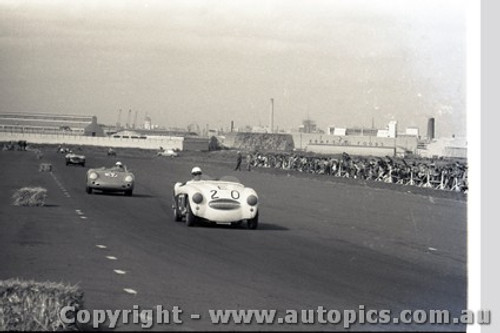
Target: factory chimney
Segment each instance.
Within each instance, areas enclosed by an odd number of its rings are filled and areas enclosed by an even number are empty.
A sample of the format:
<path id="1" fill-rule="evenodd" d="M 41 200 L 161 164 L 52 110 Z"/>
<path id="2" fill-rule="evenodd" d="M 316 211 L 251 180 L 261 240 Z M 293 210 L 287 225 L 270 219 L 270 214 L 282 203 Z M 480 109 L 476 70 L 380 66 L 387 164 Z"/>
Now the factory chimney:
<path id="1" fill-rule="evenodd" d="M 138 110 L 136 110 L 135 113 L 134 122 L 132 126 L 133 129 L 137 128 L 136 127 L 137 120 L 138 114 Z"/>
<path id="2" fill-rule="evenodd" d="M 130 108 L 129 110 L 127 119 L 126 128 L 129 129 L 130 129 L 131 119 L 131 114 L 132 110 Z"/>
<path id="3" fill-rule="evenodd" d="M 270 100 L 271 103 L 270 108 L 270 133 L 274 133 L 274 100 L 272 97 Z"/>
<path id="4" fill-rule="evenodd" d="M 119 109 L 117 122 L 116 124 L 116 128 L 117 130 L 121 128 L 121 117 L 122 111 L 123 110 Z"/>
<path id="5" fill-rule="evenodd" d="M 435 118 L 429 118 L 428 121 L 427 132 L 427 136 L 428 140 L 431 140 L 435 138 Z"/>

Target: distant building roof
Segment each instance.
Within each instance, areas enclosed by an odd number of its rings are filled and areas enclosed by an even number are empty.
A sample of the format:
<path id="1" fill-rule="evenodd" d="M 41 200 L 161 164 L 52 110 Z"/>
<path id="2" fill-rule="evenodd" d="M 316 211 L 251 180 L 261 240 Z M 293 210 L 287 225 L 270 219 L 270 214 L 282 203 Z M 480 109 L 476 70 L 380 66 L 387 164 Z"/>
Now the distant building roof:
<path id="1" fill-rule="evenodd" d="M 142 136 L 197 136 L 197 133 L 191 132 L 184 130 L 168 130 L 150 129 L 152 130 L 144 129 L 135 129 L 135 133 L 136 132 Z"/>
<path id="2" fill-rule="evenodd" d="M 67 114 L 63 115 L 59 114 L 44 113 L 12 112 L 8 112 L 6 113 L 0 113 L 0 126 L 4 127 L 13 128 L 38 130 L 42 131 L 49 130 L 57 131 L 62 129 L 66 130 L 81 131 L 92 122 L 92 116 L 80 115 L 71 115 Z"/>

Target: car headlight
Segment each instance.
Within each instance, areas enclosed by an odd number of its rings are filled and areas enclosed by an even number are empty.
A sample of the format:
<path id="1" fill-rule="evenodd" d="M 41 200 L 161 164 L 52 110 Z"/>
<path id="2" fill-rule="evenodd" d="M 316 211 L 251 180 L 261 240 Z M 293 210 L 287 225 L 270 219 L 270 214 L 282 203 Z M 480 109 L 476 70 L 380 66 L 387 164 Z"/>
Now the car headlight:
<path id="1" fill-rule="evenodd" d="M 249 195 L 247 199 L 247 203 L 251 206 L 255 206 L 257 204 L 258 200 L 258 198 L 254 195 Z"/>
<path id="2" fill-rule="evenodd" d="M 127 176 L 126 176 L 124 180 L 127 182 L 132 182 L 133 181 L 133 177 L 129 175 Z"/>
<path id="3" fill-rule="evenodd" d="M 203 200 L 203 195 L 201 193 L 198 192 L 196 193 L 192 196 L 193 203 L 194 201 L 196 204 L 200 204 Z"/>
<path id="4" fill-rule="evenodd" d="M 98 174 L 94 172 L 91 172 L 89 175 L 89 179 L 94 180 L 98 178 Z"/>

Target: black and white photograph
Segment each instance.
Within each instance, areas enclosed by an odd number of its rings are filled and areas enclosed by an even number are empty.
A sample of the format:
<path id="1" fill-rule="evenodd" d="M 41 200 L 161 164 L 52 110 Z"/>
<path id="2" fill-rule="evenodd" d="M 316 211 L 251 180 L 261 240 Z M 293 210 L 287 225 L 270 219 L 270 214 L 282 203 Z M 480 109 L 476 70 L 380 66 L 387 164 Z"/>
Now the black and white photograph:
<path id="1" fill-rule="evenodd" d="M 143 0 L 0 0 L 0 188 L 0 331 L 411 331 L 472 332 L 492 324 L 492 311 L 480 305 L 479 128 L 480 117 L 479 86 L 479 1 L 462 0 Z"/>

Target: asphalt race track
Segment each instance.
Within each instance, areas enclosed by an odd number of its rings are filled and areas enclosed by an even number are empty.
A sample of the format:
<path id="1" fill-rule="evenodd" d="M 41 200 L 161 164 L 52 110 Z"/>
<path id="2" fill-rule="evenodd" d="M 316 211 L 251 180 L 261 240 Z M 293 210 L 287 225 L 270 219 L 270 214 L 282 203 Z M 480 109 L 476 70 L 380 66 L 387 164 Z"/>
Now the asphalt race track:
<path id="1" fill-rule="evenodd" d="M 0 199 L 1 234 L 0 279 L 16 277 L 41 281 L 60 281 L 78 285 L 85 291 L 85 309 L 132 309 L 134 304 L 146 309 L 162 304 L 166 310 L 178 305 L 183 311 L 183 324 L 157 325 L 152 329 L 171 330 L 344 330 L 342 324 L 294 325 L 212 325 L 208 315 L 208 309 L 239 309 L 314 310 L 321 306 L 327 309 L 389 309 L 394 312 L 406 309 L 446 309 L 455 313 L 466 308 L 467 280 L 466 249 L 466 201 L 436 196 L 434 189 L 422 194 L 408 193 L 409 188 L 394 185 L 394 190 L 310 177 L 297 177 L 293 174 L 252 171 L 233 172 L 231 164 L 215 163 L 205 158 L 208 153 L 172 159 L 129 155 L 117 156 L 136 174 L 136 187 L 132 198 L 117 194 L 85 193 L 85 173 L 88 168 L 112 165 L 117 159 L 105 156 L 104 152 L 87 153 L 87 167 L 65 166 L 63 155 L 46 150 L 43 160 L 37 160 L 33 152 L 1 151 L 0 155 L 2 180 Z M 183 222 L 174 222 L 171 210 L 171 193 L 175 182 L 187 180 L 193 165 L 200 165 L 205 173 L 216 177 L 231 175 L 258 191 L 260 199 L 260 224 L 258 230 L 248 230 L 244 227 L 208 226 L 186 227 Z M 46 207 L 18 207 L 11 205 L 13 190 L 28 185 L 44 186 L 49 191 Z M 392 325 L 359 325 L 352 325 L 351 330 L 464 330 L 464 326 Z M 37 171 L 41 162 L 53 164 L 53 173 Z M 141 327 L 119 324 L 119 330 L 137 329 Z M 201 314 L 201 319 L 189 319 L 192 313 Z"/>

